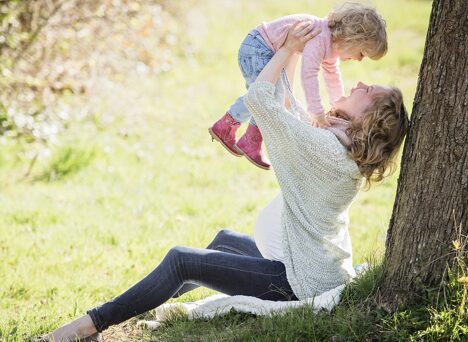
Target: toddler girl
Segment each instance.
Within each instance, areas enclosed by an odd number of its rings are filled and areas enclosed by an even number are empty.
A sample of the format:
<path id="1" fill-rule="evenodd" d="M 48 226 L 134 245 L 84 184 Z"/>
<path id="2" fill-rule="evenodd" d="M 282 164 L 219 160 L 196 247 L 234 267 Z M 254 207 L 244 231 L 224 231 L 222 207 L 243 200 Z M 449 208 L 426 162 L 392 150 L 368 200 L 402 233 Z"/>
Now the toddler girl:
<path id="1" fill-rule="evenodd" d="M 306 43 L 302 55 L 303 56 L 301 78 L 307 104 L 307 110 L 312 119 L 312 123 L 319 127 L 324 127 L 329 125 L 322 106 L 319 94 L 318 73 L 321 67 L 331 105 L 344 94 L 343 85 L 339 68 L 339 60 L 355 60 L 360 61 L 366 57 L 377 60 L 384 56 L 387 50 L 387 39 L 385 27 L 385 22 L 375 9 L 362 4 L 352 3 L 345 3 L 333 11 L 324 19 L 306 14 L 289 15 L 267 23 L 262 23 L 249 33 L 240 46 L 238 60 L 241 71 L 246 81 L 246 88 L 255 81 L 258 75 L 274 54 L 283 45 L 290 27 L 299 21 L 311 21 L 315 30 L 322 30 L 318 36 Z M 217 140 L 232 154 L 239 157 L 243 155 L 256 166 L 268 170 L 270 166 L 261 149 L 263 139 L 259 130 L 240 96 L 229 109 L 209 130 L 213 140 Z M 294 73 L 298 58 L 296 56 L 286 68 L 275 90 L 284 96 L 285 88 L 294 83 Z M 236 142 L 236 132 L 240 124 L 249 120 L 249 125 L 244 135 Z M 286 106 L 290 105 L 286 97 Z"/>

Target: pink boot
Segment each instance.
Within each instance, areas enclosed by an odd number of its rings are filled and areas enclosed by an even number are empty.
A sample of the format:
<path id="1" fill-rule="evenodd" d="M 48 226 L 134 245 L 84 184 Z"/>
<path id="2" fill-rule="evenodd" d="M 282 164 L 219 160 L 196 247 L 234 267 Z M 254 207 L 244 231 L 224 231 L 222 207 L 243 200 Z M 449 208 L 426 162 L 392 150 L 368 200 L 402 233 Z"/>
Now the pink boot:
<path id="1" fill-rule="evenodd" d="M 222 144 L 222 146 L 232 154 L 238 157 L 243 156 L 235 149 L 236 139 L 235 134 L 241 123 L 236 122 L 230 114 L 227 111 L 226 114 L 215 123 L 212 127 L 208 129 L 212 137 L 212 140 L 216 140 Z"/>
<path id="2" fill-rule="evenodd" d="M 261 149 L 263 139 L 259 129 L 255 126 L 250 124 L 249 125 L 244 135 L 240 139 L 236 146 L 238 152 L 243 154 L 248 160 L 258 167 L 267 170 L 271 168 L 269 161 L 265 157 Z"/>

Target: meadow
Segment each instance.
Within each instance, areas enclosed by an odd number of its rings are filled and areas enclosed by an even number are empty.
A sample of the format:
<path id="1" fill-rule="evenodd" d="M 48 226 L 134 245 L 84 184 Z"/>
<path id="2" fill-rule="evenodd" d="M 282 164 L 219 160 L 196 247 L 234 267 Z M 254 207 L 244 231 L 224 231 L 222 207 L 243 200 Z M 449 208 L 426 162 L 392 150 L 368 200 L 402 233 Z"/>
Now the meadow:
<path id="1" fill-rule="evenodd" d="M 91 108 L 92 116 L 72 122 L 51 151 L 50 157 L 38 162 L 29 178 L 23 178 L 29 164 L 24 160 L 25 146 L 2 138 L 0 159 L 0 341 L 20 341 L 51 330 L 120 293 L 154 268 L 170 248 L 176 245 L 203 247 L 224 227 L 251 235 L 257 213 L 275 196 L 279 189 L 273 173 L 257 169 L 245 160 L 235 158 L 211 141 L 207 129 L 245 89 L 237 64 L 237 49 L 245 34 L 259 23 L 287 14 L 305 12 L 324 17 L 336 1 L 255 1 L 205 0 L 188 9 L 180 20 L 186 21 L 189 46 L 179 46 L 179 61 L 169 70 L 158 76 L 132 76 L 104 84 L 88 96 L 69 99 L 70 105 Z M 333 315 L 316 317 L 307 310 L 271 319 L 256 319 L 248 315 L 233 314 L 207 322 L 190 322 L 179 317 L 156 333 L 151 334 L 136 328 L 133 320 L 106 333 L 106 341 L 150 340 L 161 341 L 235 340 L 278 341 L 324 340 L 327 332 L 335 330 L 339 340 L 357 340 L 365 338 L 365 332 L 338 330 Z M 414 97 L 431 6 L 429 1 L 381 0 L 373 2 L 388 23 L 389 51 L 383 60 L 341 63 L 346 92 L 358 81 L 401 87 L 409 112 Z M 380 259 L 385 241 L 385 233 L 392 211 L 398 172 L 369 191 L 361 193 L 353 204 L 350 214 L 350 230 L 353 242 L 353 260 L 355 264 Z M 173 301 L 188 301 L 202 298 L 214 292 L 206 289 L 198 289 Z M 358 322 L 363 317 L 357 312 L 348 319 L 364 326 L 370 322 Z M 295 88 L 301 99 L 300 83 L 296 82 Z M 377 328 L 389 332 L 390 327 Z M 323 91 L 324 104 L 328 99 Z"/>

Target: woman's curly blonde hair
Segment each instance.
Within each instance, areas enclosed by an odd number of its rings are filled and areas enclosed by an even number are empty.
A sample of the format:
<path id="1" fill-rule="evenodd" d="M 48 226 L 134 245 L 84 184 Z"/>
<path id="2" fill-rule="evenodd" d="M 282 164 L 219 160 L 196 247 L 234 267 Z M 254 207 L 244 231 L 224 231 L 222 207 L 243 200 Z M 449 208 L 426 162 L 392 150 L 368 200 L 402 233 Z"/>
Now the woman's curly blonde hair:
<path id="1" fill-rule="evenodd" d="M 351 144 L 348 148 L 348 156 L 357 163 L 361 174 L 366 178 L 366 188 L 369 189 L 373 182 L 378 182 L 395 171 L 396 167 L 395 158 L 406 134 L 409 123 L 408 114 L 404 105 L 401 91 L 397 88 L 390 88 L 389 91 L 375 96 L 373 105 L 366 109 L 360 119 L 351 120 L 351 124 L 347 131 Z M 347 113 L 338 113 L 335 111 L 334 115 L 342 118 L 349 119 Z"/>
<path id="2" fill-rule="evenodd" d="M 332 41 L 337 47 L 338 51 L 362 52 L 366 56 L 377 61 L 386 54 L 388 47 L 387 43 L 386 24 L 383 18 L 372 7 L 357 3 L 346 2 L 342 5 L 331 12 L 328 16 L 328 25 L 331 31 Z"/>

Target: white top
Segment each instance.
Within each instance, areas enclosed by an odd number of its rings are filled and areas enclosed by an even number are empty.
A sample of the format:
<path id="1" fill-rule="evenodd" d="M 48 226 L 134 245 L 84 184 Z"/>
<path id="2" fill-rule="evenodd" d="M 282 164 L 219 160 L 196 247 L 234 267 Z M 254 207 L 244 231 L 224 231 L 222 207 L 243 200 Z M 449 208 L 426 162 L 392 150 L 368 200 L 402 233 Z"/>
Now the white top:
<path id="1" fill-rule="evenodd" d="M 254 237 L 256 245 L 264 258 L 283 262 L 284 257 L 282 245 L 282 235 L 281 216 L 283 205 L 283 199 L 280 192 L 266 207 L 261 210 L 257 219 L 254 229 Z"/>
<path id="2" fill-rule="evenodd" d="M 252 84 L 244 98 L 244 102 L 255 120 L 262 134 L 283 198 L 283 207 L 281 215 L 283 261 L 289 283 L 295 295 L 301 300 L 316 296 L 344 284 L 356 275 L 351 265 L 352 256 L 348 228 L 348 210 L 362 183 L 363 178 L 356 163 L 348 157 L 348 152 L 333 133 L 327 130 L 314 127 L 300 120 L 294 115 L 283 107 L 281 98 L 275 98 L 275 87 L 272 83 L 259 81 Z"/>

